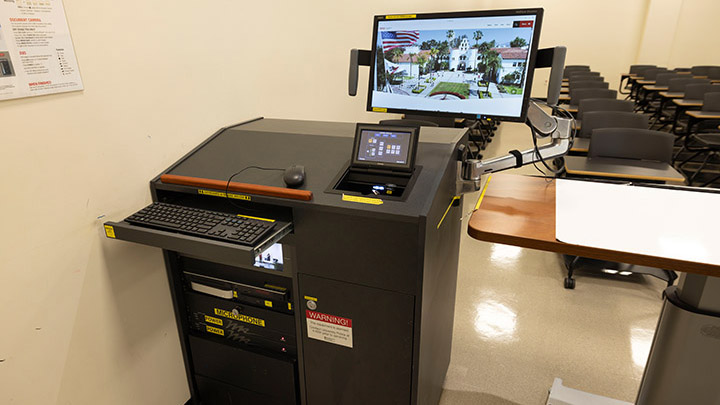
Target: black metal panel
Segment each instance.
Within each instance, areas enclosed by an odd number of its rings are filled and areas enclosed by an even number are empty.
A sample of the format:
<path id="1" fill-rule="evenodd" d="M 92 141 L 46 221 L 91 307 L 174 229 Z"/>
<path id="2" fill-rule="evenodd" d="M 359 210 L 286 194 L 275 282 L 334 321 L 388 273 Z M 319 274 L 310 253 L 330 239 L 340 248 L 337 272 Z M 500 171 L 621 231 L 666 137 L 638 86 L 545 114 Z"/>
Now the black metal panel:
<path id="1" fill-rule="evenodd" d="M 308 338 L 306 317 L 302 316 L 306 398 L 308 404 L 375 404 L 409 404 L 411 399 L 414 299 L 409 295 L 299 274 L 299 295 L 313 297 L 317 312 L 352 319 L 352 348 L 315 339 Z"/>
<path id="2" fill-rule="evenodd" d="M 430 211 L 424 222 L 424 230 L 422 234 L 423 256 L 422 290 L 415 308 L 419 313 L 419 328 L 417 354 L 417 390 L 413 403 L 424 405 L 434 405 L 439 402 L 446 373 L 450 362 L 452 339 L 460 238 L 462 233 L 462 198 L 454 199 L 456 164 L 451 159 L 438 190 L 434 197 Z"/>
<path id="3" fill-rule="evenodd" d="M 198 387 L 199 395 L 202 399 L 201 405 L 285 405 L 289 403 L 268 395 L 258 393 L 227 384 L 217 380 L 199 375 L 195 375 Z M 290 402 L 292 405 L 296 402 Z"/>
<path id="4" fill-rule="evenodd" d="M 313 210 L 295 210 L 298 272 L 411 294 L 417 290 L 420 267 L 418 260 L 418 225 L 413 223 L 399 222 L 337 214 Z"/>
<path id="5" fill-rule="evenodd" d="M 189 338 L 191 351 L 195 360 L 195 373 L 210 377 L 243 389 L 274 398 L 275 402 L 285 404 L 297 404 L 295 361 L 278 359 L 225 345 L 208 340 L 190 336 Z M 212 403 L 203 398 L 201 393 L 200 399 L 205 403 Z"/>

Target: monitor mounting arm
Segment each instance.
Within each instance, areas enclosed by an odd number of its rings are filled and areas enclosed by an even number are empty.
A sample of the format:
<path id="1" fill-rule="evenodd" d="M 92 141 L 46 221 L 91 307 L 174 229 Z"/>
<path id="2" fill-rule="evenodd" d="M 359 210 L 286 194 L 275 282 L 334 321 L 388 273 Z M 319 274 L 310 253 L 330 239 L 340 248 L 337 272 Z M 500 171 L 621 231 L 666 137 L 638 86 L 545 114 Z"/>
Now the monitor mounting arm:
<path id="1" fill-rule="evenodd" d="M 462 163 L 462 180 L 476 183 L 474 189 L 479 189 L 479 182 L 482 175 L 523 166 L 529 164 L 562 156 L 566 154 L 570 148 L 572 139 L 572 120 L 564 118 L 550 116 L 533 101 L 528 104 L 527 125 L 534 129 L 533 134 L 536 138 L 550 137 L 552 142 L 524 151 L 513 150 L 504 156 L 484 160 L 468 159 L 466 153 L 459 157 Z"/>

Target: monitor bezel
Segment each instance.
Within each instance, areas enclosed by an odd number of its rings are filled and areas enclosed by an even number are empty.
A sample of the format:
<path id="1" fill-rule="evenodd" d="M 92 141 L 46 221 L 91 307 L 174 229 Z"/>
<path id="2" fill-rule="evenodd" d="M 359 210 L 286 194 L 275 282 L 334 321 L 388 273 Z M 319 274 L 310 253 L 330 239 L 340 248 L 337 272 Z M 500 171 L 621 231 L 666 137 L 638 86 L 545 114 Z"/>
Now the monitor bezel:
<path id="1" fill-rule="evenodd" d="M 430 13 L 408 14 L 378 15 L 374 16 L 371 55 L 370 72 L 368 84 L 366 110 L 372 112 L 395 113 L 431 116 L 466 118 L 476 119 L 481 118 L 490 118 L 501 121 L 522 122 L 526 120 L 527 112 L 534 75 L 534 69 L 540 37 L 544 8 L 524 8 L 522 9 L 486 10 L 478 11 L 448 12 Z M 397 21 L 402 20 L 483 17 L 514 16 L 535 15 L 533 39 L 529 49 L 530 54 L 526 76 L 526 82 L 520 114 L 518 117 L 501 115 L 468 114 L 438 111 L 432 111 L 377 107 L 372 107 L 373 85 L 375 78 L 377 47 L 377 39 L 379 22 L 389 20 Z"/>
<path id="2" fill-rule="evenodd" d="M 412 172 L 414 168 L 419 140 L 419 129 L 415 127 L 390 126 L 386 125 L 357 123 L 356 128 L 351 159 L 351 168 L 360 168 L 390 171 Z M 383 162 L 371 162 L 358 160 L 357 156 L 359 151 L 361 136 L 363 130 L 367 130 L 389 132 L 397 132 L 410 133 L 410 142 L 408 146 L 408 156 L 406 164 L 399 164 Z"/>

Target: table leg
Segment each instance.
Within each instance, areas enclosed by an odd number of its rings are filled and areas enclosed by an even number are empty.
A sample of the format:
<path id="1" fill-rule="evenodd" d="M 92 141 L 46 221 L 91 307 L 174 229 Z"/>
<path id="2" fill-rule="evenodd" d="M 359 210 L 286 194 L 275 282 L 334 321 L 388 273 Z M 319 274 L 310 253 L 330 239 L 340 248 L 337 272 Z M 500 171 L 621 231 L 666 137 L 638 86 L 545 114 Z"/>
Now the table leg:
<path id="1" fill-rule="evenodd" d="M 656 331 L 647 365 L 642 380 L 636 403 L 640 405 L 651 404 L 715 404 L 720 396 L 720 364 L 717 360 L 720 356 L 720 278 L 694 274 L 682 274 L 677 287 L 671 287 L 666 290 L 666 298 Z"/>

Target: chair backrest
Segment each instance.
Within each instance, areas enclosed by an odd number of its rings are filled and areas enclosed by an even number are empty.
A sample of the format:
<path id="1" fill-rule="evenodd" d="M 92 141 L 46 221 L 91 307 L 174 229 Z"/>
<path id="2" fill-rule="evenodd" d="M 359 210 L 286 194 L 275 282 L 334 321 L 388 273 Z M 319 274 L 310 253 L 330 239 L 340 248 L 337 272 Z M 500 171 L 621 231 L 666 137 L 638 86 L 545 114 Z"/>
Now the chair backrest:
<path id="1" fill-rule="evenodd" d="M 706 79 L 697 79 L 690 77 L 681 77 L 686 75 L 680 75 L 676 78 L 670 79 L 668 83 L 669 88 L 668 92 L 684 92 L 687 85 L 692 84 L 710 84 L 710 80 Z"/>
<path id="2" fill-rule="evenodd" d="M 571 81 L 569 84 L 569 89 L 594 88 L 609 89 L 609 84 L 603 81 L 594 81 L 590 80 L 588 81 Z"/>
<path id="3" fill-rule="evenodd" d="M 716 80 L 720 80 L 720 67 L 716 66 L 715 66 L 708 68 L 708 73 L 707 75 L 709 79 Z"/>
<path id="4" fill-rule="evenodd" d="M 645 72 L 647 72 L 653 69 L 657 69 L 657 66 L 652 66 L 654 67 L 648 67 L 640 68 L 635 71 L 638 77 L 642 77 L 644 80 L 645 76 Z"/>
<path id="5" fill-rule="evenodd" d="M 593 130 L 600 128 L 629 128 L 648 129 L 649 125 L 649 119 L 647 115 L 630 112 L 616 111 L 595 111 L 584 113 L 581 128 L 578 137 L 587 138 L 591 136 Z"/>
<path id="6" fill-rule="evenodd" d="M 574 71 L 569 74 L 567 78 L 570 80 L 571 79 L 575 77 L 588 77 L 595 76 L 599 78 L 600 74 L 599 72 L 591 71 Z"/>
<path id="7" fill-rule="evenodd" d="M 709 112 L 716 112 L 720 113 L 720 86 L 714 86 L 718 88 L 717 92 L 708 92 L 704 94 L 703 102 L 702 111 Z"/>
<path id="8" fill-rule="evenodd" d="M 584 99 L 579 101 L 578 108 L 577 119 L 582 121 L 583 113 L 595 111 L 612 111 L 633 112 L 634 108 L 634 103 L 631 101 L 622 100 L 606 98 L 591 98 L 589 99 Z"/>
<path id="9" fill-rule="evenodd" d="M 673 71 L 678 72 L 685 72 L 689 73 L 691 72 L 691 68 L 687 68 L 677 67 L 673 69 Z"/>
<path id="10" fill-rule="evenodd" d="M 583 89 L 570 89 L 570 105 L 577 106 L 580 100 L 591 98 L 604 98 L 617 99 L 617 91 L 608 89 L 588 88 Z"/>
<path id="11" fill-rule="evenodd" d="M 604 77 L 597 75 L 572 74 L 568 79 L 569 83 L 572 84 L 573 82 L 580 81 L 600 81 L 600 82 L 604 81 Z"/>
<path id="12" fill-rule="evenodd" d="M 711 84 L 688 84 L 685 88 L 685 92 L 684 99 L 695 100 L 702 100 L 705 94 L 709 92 L 716 92 L 720 91 L 720 86 Z"/>
<path id="13" fill-rule="evenodd" d="M 667 73 L 660 73 L 656 76 L 655 81 L 656 79 L 656 86 L 664 86 L 668 85 L 669 81 L 680 76 L 675 72 L 669 72 Z"/>
<path id="14" fill-rule="evenodd" d="M 691 67 L 691 71 L 692 75 L 699 76 L 707 76 L 710 68 L 716 67 L 717 66 L 709 65 L 701 65 L 699 66 L 695 66 Z"/>
<path id="15" fill-rule="evenodd" d="M 655 80 L 658 74 L 667 72 L 669 71 L 665 68 L 651 68 L 643 71 L 643 79 L 646 80 Z"/>
<path id="16" fill-rule="evenodd" d="M 630 74 L 637 74 L 639 70 L 649 68 L 655 68 L 658 66 L 654 65 L 631 65 L 629 71 Z"/>
<path id="17" fill-rule="evenodd" d="M 672 134 L 665 132 L 634 128 L 600 128 L 593 130 L 588 153 L 588 157 L 601 157 L 648 160 L 663 162 L 670 164 L 672 159 L 674 138 Z"/>
<path id="18" fill-rule="evenodd" d="M 567 78 L 568 77 L 570 73 L 574 72 L 585 71 L 590 71 L 590 67 L 586 65 L 568 65 L 564 67 L 563 74 L 563 78 Z"/>

